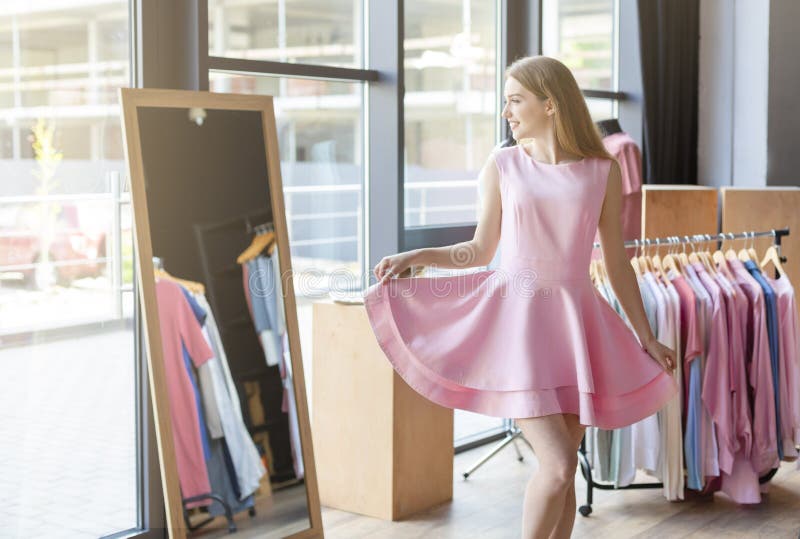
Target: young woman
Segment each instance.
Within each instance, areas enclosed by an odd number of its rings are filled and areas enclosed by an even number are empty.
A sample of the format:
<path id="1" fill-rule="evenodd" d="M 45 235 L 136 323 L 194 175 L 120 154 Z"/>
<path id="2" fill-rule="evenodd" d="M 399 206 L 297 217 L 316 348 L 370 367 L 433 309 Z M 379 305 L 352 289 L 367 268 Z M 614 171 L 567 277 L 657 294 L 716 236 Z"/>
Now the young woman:
<path id="1" fill-rule="evenodd" d="M 565 65 L 553 58 L 538 56 L 517 59 L 506 71 L 504 116 L 518 145 L 493 151 L 479 174 L 484 202 L 473 239 L 450 246 L 418 249 L 384 257 L 373 269 L 378 281 L 364 293 L 365 306 L 376 338 L 395 369 L 414 390 L 439 405 L 514 419 L 533 448 L 540 466 L 527 485 L 523 505 L 522 538 L 570 537 L 576 505 L 574 485 L 578 448 L 587 424 L 609 429 L 627 426 L 656 412 L 676 394 L 676 353 L 656 340 L 648 324 L 634 273 L 625 252 L 621 229 L 621 174 L 618 162 L 606 151 L 574 77 Z M 588 271 L 595 232 L 599 231 L 608 278 L 636 336 L 594 287 Z M 452 268 L 486 266 L 500 245 L 500 268 L 444 277 L 393 278 L 413 264 Z"/>

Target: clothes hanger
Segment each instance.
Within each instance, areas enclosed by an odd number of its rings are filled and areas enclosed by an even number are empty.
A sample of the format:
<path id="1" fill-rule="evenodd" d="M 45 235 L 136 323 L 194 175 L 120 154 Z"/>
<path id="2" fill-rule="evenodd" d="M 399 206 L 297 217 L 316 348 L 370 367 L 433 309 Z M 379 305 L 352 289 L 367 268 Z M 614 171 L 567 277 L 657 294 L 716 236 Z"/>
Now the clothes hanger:
<path id="1" fill-rule="evenodd" d="M 709 274 L 716 277 L 717 271 L 715 266 L 713 263 L 712 255 L 708 246 L 708 243 L 716 241 L 714 237 L 713 239 L 710 234 L 702 234 L 706 239 L 705 243 L 706 245 L 705 249 L 700 253 L 700 257 L 704 264 Z"/>
<path id="2" fill-rule="evenodd" d="M 764 256 L 759 265 L 762 270 L 764 270 L 769 262 L 772 262 L 780 277 L 786 277 L 786 272 L 782 266 L 778 249 L 774 243 L 767 248 Z M 776 236 L 775 229 L 772 229 L 772 234 L 773 238 Z"/>
<path id="3" fill-rule="evenodd" d="M 751 258 L 754 262 L 758 262 L 759 258 L 755 250 L 755 231 L 751 231 L 751 244 L 749 248 L 748 247 L 748 252 Z"/>
<path id="4" fill-rule="evenodd" d="M 692 249 L 688 256 L 688 260 L 690 264 L 701 263 L 699 256 L 695 248 L 695 244 L 698 239 L 697 235 L 693 235 L 691 239 L 692 239 L 691 244 Z"/>
<path id="5" fill-rule="evenodd" d="M 664 257 L 662 261 L 662 266 L 667 269 L 671 270 L 677 275 L 681 275 L 682 271 L 678 267 L 676 262 L 676 258 L 673 254 L 677 247 L 677 237 L 673 236 L 668 237 L 670 246 L 668 252 Z"/>
<path id="6" fill-rule="evenodd" d="M 724 254 L 721 249 L 714 252 L 713 255 L 713 260 L 716 264 L 717 271 L 726 276 L 730 281 L 734 281 L 735 279 L 731 270 L 728 264 L 728 260 L 731 255 L 735 258 L 735 252 L 729 247 L 727 251 Z M 733 233 L 722 233 L 723 236 L 728 235 L 731 242 L 735 239 Z M 734 295 L 736 294 L 735 287 L 733 290 Z"/>
<path id="7" fill-rule="evenodd" d="M 659 250 L 660 246 L 660 238 L 656 238 L 656 249 L 655 254 L 651 257 L 651 261 L 653 266 L 656 270 L 658 275 L 660 275 L 665 284 L 668 280 L 666 273 L 662 264 L 662 259 L 661 259 Z"/>
<path id="8" fill-rule="evenodd" d="M 597 275 L 599 280 L 599 284 L 606 284 L 610 282 L 608 279 L 608 275 L 606 271 L 605 264 L 603 259 L 596 260 L 596 267 Z"/>
<path id="9" fill-rule="evenodd" d="M 600 267 L 603 263 L 599 260 L 592 260 L 590 263 L 590 276 L 593 283 L 596 287 L 602 283 L 602 278 L 600 272 Z"/>
<path id="10" fill-rule="evenodd" d="M 737 253 L 738 258 L 743 262 L 750 261 L 754 261 L 754 257 L 750 257 L 750 251 L 747 247 L 748 232 L 744 232 L 745 244 Z"/>
<path id="11" fill-rule="evenodd" d="M 632 266 L 637 277 L 640 278 L 642 277 L 642 271 L 639 262 L 638 254 L 639 252 L 639 247 L 640 243 L 638 238 L 634 238 L 635 245 L 635 249 L 634 256 L 629 260 Z"/>
<path id="12" fill-rule="evenodd" d="M 731 243 L 729 247 L 725 252 L 725 256 L 726 260 L 731 260 L 738 259 L 736 251 L 733 246 L 735 242 L 735 236 L 733 233 L 729 233 L 730 235 Z"/>
<path id="13" fill-rule="evenodd" d="M 644 246 L 642 250 L 642 253 L 639 257 L 639 263 L 644 273 L 645 272 L 653 272 L 653 269 L 647 254 L 647 247 L 651 244 L 650 239 L 647 238 L 643 239 Z"/>
<path id="14" fill-rule="evenodd" d="M 175 277 L 162 268 L 154 268 L 154 275 L 156 279 L 163 279 L 171 281 L 182 286 L 194 294 L 205 294 L 205 286 L 201 283 L 187 280 Z"/>
<path id="15" fill-rule="evenodd" d="M 676 259 L 682 271 L 685 273 L 685 267 L 690 264 L 686 250 L 687 244 L 691 244 L 689 237 L 685 235 L 682 243 L 682 247 L 681 252 L 677 253 Z"/>
<path id="16" fill-rule="evenodd" d="M 270 256 L 274 250 L 275 236 L 274 231 L 271 226 L 268 224 L 256 226 L 254 230 L 256 234 L 252 240 L 250 245 L 237 257 L 237 264 L 243 264 L 257 257 L 266 249 L 267 249 Z"/>
<path id="17" fill-rule="evenodd" d="M 727 270 L 727 265 L 726 254 L 731 251 L 730 246 L 727 251 L 724 252 L 720 249 L 716 250 L 712 255 L 712 260 L 716 263 L 717 267 L 725 267 Z M 733 240 L 732 233 L 727 233 L 731 235 L 729 239 Z M 722 233 L 725 237 L 726 233 Z"/>

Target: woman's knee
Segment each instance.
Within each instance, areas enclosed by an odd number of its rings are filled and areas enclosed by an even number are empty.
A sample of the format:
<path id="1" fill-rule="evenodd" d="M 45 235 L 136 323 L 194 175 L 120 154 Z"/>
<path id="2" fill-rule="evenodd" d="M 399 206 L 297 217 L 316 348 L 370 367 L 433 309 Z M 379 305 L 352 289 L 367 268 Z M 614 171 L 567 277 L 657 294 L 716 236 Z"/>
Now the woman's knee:
<path id="1" fill-rule="evenodd" d="M 574 484 L 574 480 L 578 463 L 577 455 L 573 454 L 565 454 L 565 455 L 539 463 L 539 472 L 543 478 L 559 489 L 565 489 Z"/>

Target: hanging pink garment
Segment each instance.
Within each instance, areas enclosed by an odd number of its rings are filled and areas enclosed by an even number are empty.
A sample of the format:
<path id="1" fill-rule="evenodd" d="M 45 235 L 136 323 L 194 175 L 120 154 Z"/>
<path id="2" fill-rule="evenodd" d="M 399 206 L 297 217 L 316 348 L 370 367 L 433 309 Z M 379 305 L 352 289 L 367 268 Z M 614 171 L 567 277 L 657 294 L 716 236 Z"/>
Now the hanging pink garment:
<path id="1" fill-rule="evenodd" d="M 211 489 L 202 444 L 194 392 L 189 375 L 185 367 L 181 344 L 185 345 L 193 363 L 198 368 L 214 356 L 205 339 L 201 329 L 179 285 L 168 280 L 161 279 L 156 282 L 156 294 L 169 406 L 178 476 L 182 497 L 187 498 L 209 493 Z M 211 499 L 186 504 L 187 508 L 211 504 Z"/>
<path id="2" fill-rule="evenodd" d="M 626 131 L 609 135 L 603 138 L 603 143 L 607 151 L 618 160 L 621 168 L 622 192 L 621 223 L 624 241 L 641 238 L 641 211 L 642 189 L 642 161 L 640 149 L 633 138 Z M 602 258 L 601 249 L 597 248 L 592 251 L 592 259 Z M 629 257 L 634 256 L 635 248 L 631 247 L 626 249 Z M 600 242 L 599 235 L 595 234 L 594 242 Z"/>
<path id="3" fill-rule="evenodd" d="M 779 465 L 775 419 L 775 403 L 767 333 L 765 299 L 760 285 L 749 273 L 740 260 L 733 258 L 727 260 L 729 268 L 748 300 L 747 348 L 745 354 L 747 365 L 749 386 L 752 393 L 752 425 L 753 437 L 751 451 L 751 461 L 755 472 L 760 475 Z"/>
<path id="4" fill-rule="evenodd" d="M 503 206 L 500 238 L 501 261 L 498 269 L 478 271 L 464 275 L 391 279 L 385 284 L 375 283 L 365 291 L 364 299 L 369 321 L 380 346 L 400 376 L 419 393 L 439 405 L 500 417 L 519 418 L 561 413 L 577 414 L 582 424 L 610 429 L 629 425 L 656 412 L 677 393 L 677 384 L 643 348 L 623 320 L 595 288 L 588 274 L 591 252 L 603 201 L 611 161 L 589 157 L 573 163 L 549 164 L 534 160 L 520 145 L 499 149 L 494 155 L 500 173 L 499 186 Z"/>
<path id="5" fill-rule="evenodd" d="M 767 332 L 765 302 L 761 287 L 745 268 L 741 260 L 726 258 L 728 271 L 733 278 L 731 282 L 739 287 L 747 301 L 747 308 L 744 312 L 745 324 L 745 342 L 744 359 L 746 372 L 739 375 L 747 378 L 748 412 L 752 410 L 750 430 L 749 454 L 740 450 L 734 456 L 731 474 L 723 474 L 722 491 L 738 503 L 760 503 L 761 491 L 766 485 L 759 485 L 759 476 L 778 464 L 778 452 L 775 431 L 775 407 Z M 748 433 L 743 431 L 745 421 L 740 418 L 737 422 L 737 435 L 742 445 L 748 444 Z M 742 382 L 738 381 L 735 385 L 741 389 Z"/>
<path id="6" fill-rule="evenodd" d="M 761 499 L 758 475 L 753 468 L 750 458 L 752 443 L 752 431 L 745 356 L 747 350 L 749 303 L 746 293 L 736 280 L 727 263 L 717 264 L 718 273 L 717 278 L 732 293 L 729 297 L 729 318 L 728 323 L 730 330 L 729 357 L 732 421 L 734 432 L 734 458 L 731 472 L 722 472 L 721 490 L 737 503 L 746 504 L 759 503 Z"/>
<path id="7" fill-rule="evenodd" d="M 778 303 L 780 376 L 779 382 L 780 412 L 783 440 L 784 460 L 790 461 L 798 458 L 796 445 L 800 443 L 800 322 L 798 322 L 798 310 L 794 288 L 786 275 L 782 275 L 777 279 L 765 276 L 768 282 L 776 294 Z"/>
<path id="8" fill-rule="evenodd" d="M 719 468 L 721 472 L 731 473 L 735 445 L 730 396 L 731 390 L 729 361 L 730 353 L 729 347 L 731 338 L 729 334 L 727 297 L 721 288 L 708 273 L 702 263 L 696 261 L 692 266 L 712 299 L 712 309 L 709 328 L 710 332 L 709 345 L 706 366 L 703 373 L 702 400 L 714 422 L 717 439 Z"/>

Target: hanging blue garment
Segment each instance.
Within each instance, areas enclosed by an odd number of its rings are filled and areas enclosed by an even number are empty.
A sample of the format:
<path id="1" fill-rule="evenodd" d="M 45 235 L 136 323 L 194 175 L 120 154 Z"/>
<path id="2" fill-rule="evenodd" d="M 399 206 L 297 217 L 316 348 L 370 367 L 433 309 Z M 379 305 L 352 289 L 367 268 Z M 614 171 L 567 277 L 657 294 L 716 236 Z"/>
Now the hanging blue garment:
<path id="1" fill-rule="evenodd" d="M 701 422 L 701 370 L 700 357 L 696 357 L 691 360 L 689 370 L 689 387 L 686 425 L 684 441 L 684 450 L 687 469 L 687 487 L 694 490 L 702 490 L 704 485 L 700 465 L 701 461 L 699 437 Z"/>
<path id="2" fill-rule="evenodd" d="M 782 442 L 783 438 L 781 426 L 779 390 L 779 337 L 778 330 L 779 324 L 776 294 L 764 277 L 758 265 L 750 259 L 744 262 L 745 267 L 760 285 L 764 293 L 766 305 L 768 340 L 770 354 L 774 393 L 778 457 L 782 460 L 784 456 Z"/>

